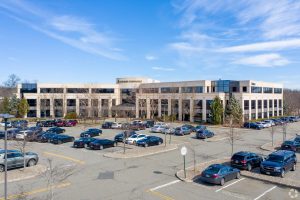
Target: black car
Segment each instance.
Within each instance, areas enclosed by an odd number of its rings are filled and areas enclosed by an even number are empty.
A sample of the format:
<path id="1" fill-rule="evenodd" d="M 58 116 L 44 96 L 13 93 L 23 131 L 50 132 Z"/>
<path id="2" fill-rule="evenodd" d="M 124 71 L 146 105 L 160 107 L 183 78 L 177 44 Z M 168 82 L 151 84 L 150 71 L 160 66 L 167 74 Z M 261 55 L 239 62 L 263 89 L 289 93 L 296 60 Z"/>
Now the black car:
<path id="1" fill-rule="evenodd" d="M 90 143 L 96 140 L 95 138 L 89 137 L 82 137 L 74 141 L 73 146 L 75 148 L 84 148 L 88 147 Z"/>
<path id="2" fill-rule="evenodd" d="M 57 133 L 58 134 L 66 132 L 65 131 L 65 129 L 58 127 L 51 127 L 53 128 L 49 128 L 49 129 L 45 131 L 48 132 Z"/>
<path id="3" fill-rule="evenodd" d="M 205 130 L 206 129 L 208 128 L 204 125 L 197 125 L 195 128 L 195 130 L 196 132 Z"/>
<path id="4" fill-rule="evenodd" d="M 256 167 L 260 167 L 260 165 L 263 160 L 263 158 L 255 153 L 243 151 L 242 151 L 234 154 L 231 158 L 231 166 L 234 167 L 242 169 L 246 169 L 246 170 L 250 171 L 254 168 Z"/>
<path id="5" fill-rule="evenodd" d="M 55 121 L 53 120 L 47 120 L 45 121 L 38 121 L 36 124 L 36 126 L 47 127 L 51 127 L 55 126 Z"/>
<path id="6" fill-rule="evenodd" d="M 105 122 L 102 124 L 102 128 L 105 129 L 110 129 L 112 126 L 113 122 Z"/>
<path id="7" fill-rule="evenodd" d="M 289 141 L 284 141 L 281 146 L 280 149 L 283 150 L 288 150 L 293 151 L 295 152 L 300 151 L 300 142 L 293 140 L 287 140 Z"/>
<path id="8" fill-rule="evenodd" d="M 146 120 L 142 123 L 147 127 L 145 128 L 150 128 L 154 126 L 155 122 L 154 120 Z"/>
<path id="9" fill-rule="evenodd" d="M 17 128 L 23 128 L 28 126 L 28 121 L 26 120 L 16 120 L 18 121 L 13 121 L 11 122 L 12 126 L 12 127 Z"/>
<path id="10" fill-rule="evenodd" d="M 221 164 L 213 164 L 206 168 L 201 174 L 200 180 L 202 180 L 202 181 L 214 184 L 218 184 L 223 185 L 225 184 L 225 182 L 235 179 L 239 179 L 240 177 L 240 170 L 232 167 Z"/>
<path id="11" fill-rule="evenodd" d="M 56 144 L 60 144 L 70 142 L 72 142 L 76 139 L 73 137 L 68 135 L 58 134 L 54 136 L 50 139 L 50 141 L 51 143 Z"/>
<path id="12" fill-rule="evenodd" d="M 37 137 L 37 141 L 40 142 L 45 143 L 46 142 L 50 142 L 52 138 L 53 137 L 57 135 L 56 133 L 45 132 L 45 133 L 38 136 Z"/>
<path id="13" fill-rule="evenodd" d="M 163 139 L 159 137 L 155 136 L 148 136 L 143 139 L 137 141 L 136 144 L 138 146 L 142 146 L 146 147 L 150 146 L 159 145 L 163 143 Z"/>
<path id="14" fill-rule="evenodd" d="M 101 150 L 108 147 L 114 147 L 116 146 L 116 142 L 111 140 L 105 139 L 98 139 L 94 140 L 94 141 L 90 143 L 89 147 L 94 150 L 97 149 Z"/>
<path id="15" fill-rule="evenodd" d="M 193 126 L 189 124 L 185 124 L 181 127 L 185 127 L 191 130 L 191 132 L 195 132 L 196 130 L 197 129 Z"/>
<path id="16" fill-rule="evenodd" d="M 205 130 L 201 130 L 196 132 L 196 138 L 199 139 L 203 139 L 210 138 L 214 136 L 214 133 L 213 132 L 206 129 Z"/>
<path id="17" fill-rule="evenodd" d="M 127 138 L 137 133 L 134 131 L 123 131 L 123 132 L 116 135 L 114 139 L 115 142 L 124 142 L 124 133 L 125 135 L 126 133 L 125 138 Z"/>
<path id="18" fill-rule="evenodd" d="M 94 128 L 91 128 L 86 131 L 81 133 L 80 136 L 81 137 L 91 137 L 100 136 L 98 135 L 102 134 L 102 130 Z"/>
<path id="19" fill-rule="evenodd" d="M 297 159 L 295 153 L 296 152 L 285 150 L 279 150 L 277 151 L 272 153 L 261 163 L 260 168 L 260 172 L 263 174 L 279 176 L 283 178 L 285 175 L 285 173 L 291 170 L 294 171 L 296 170 Z"/>

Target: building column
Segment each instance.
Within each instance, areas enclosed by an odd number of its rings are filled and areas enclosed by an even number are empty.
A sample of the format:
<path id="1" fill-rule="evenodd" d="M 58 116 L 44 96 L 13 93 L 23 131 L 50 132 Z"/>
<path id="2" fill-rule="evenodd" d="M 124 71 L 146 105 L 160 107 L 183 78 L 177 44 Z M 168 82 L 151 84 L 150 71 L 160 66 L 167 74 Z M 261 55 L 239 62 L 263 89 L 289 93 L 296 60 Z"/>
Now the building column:
<path id="1" fill-rule="evenodd" d="M 65 117 L 67 113 L 67 99 L 65 98 L 63 98 L 63 106 L 62 104 L 63 110 L 63 116 Z"/>
<path id="2" fill-rule="evenodd" d="M 206 99 L 202 99 L 202 119 L 205 123 L 207 119 L 206 116 L 207 112 L 206 111 Z"/>
<path id="3" fill-rule="evenodd" d="M 258 100 L 256 98 L 255 103 L 255 108 L 256 118 L 255 118 L 257 121 L 258 117 Z"/>
<path id="4" fill-rule="evenodd" d="M 54 99 L 50 98 L 49 101 L 50 99 L 50 117 L 54 118 L 55 117 L 54 114 Z"/>
<path id="5" fill-rule="evenodd" d="M 168 101 L 168 116 L 170 116 L 172 114 L 171 109 L 172 107 L 171 102 L 171 98 L 169 98 Z"/>
<path id="6" fill-rule="evenodd" d="M 88 107 L 87 105 L 88 111 L 88 117 L 91 117 L 92 109 L 92 103 L 91 105 L 92 101 L 90 97 L 88 100 Z"/>
<path id="7" fill-rule="evenodd" d="M 80 102 L 78 98 L 76 98 L 76 113 L 78 117 L 80 114 L 80 107 L 79 102 Z"/>
<path id="8" fill-rule="evenodd" d="M 102 99 L 98 99 L 98 117 L 102 117 Z"/>
<path id="9" fill-rule="evenodd" d="M 190 122 L 194 122 L 194 100 L 192 99 L 190 99 Z"/>
<path id="10" fill-rule="evenodd" d="M 148 120 L 149 119 L 151 118 L 151 109 L 150 98 L 147 98 L 146 101 L 146 108 L 147 116 L 146 114 Z"/>
<path id="11" fill-rule="evenodd" d="M 163 116 L 161 114 L 161 99 L 158 99 L 158 117 L 159 117 Z"/>
<path id="12" fill-rule="evenodd" d="M 36 116 L 37 118 L 41 118 L 41 113 L 40 100 L 41 99 L 37 98 L 36 103 Z"/>
<path id="13" fill-rule="evenodd" d="M 179 98 L 178 101 L 178 120 L 181 121 L 182 121 L 182 98 Z"/>
<path id="14" fill-rule="evenodd" d="M 112 100 L 110 97 L 109 99 L 108 102 L 109 100 L 108 105 L 108 117 L 111 118 L 112 116 Z"/>
<path id="15" fill-rule="evenodd" d="M 139 98 L 136 98 L 136 116 L 134 117 L 139 118 L 140 118 L 139 113 L 140 106 L 139 105 Z"/>
<path id="16" fill-rule="evenodd" d="M 252 115 L 252 110 L 251 99 L 249 99 L 249 121 L 252 120 L 252 116 L 251 113 Z"/>
<path id="17" fill-rule="evenodd" d="M 269 99 L 267 99 L 267 118 L 269 118 L 269 109 L 270 111 L 269 106 Z"/>

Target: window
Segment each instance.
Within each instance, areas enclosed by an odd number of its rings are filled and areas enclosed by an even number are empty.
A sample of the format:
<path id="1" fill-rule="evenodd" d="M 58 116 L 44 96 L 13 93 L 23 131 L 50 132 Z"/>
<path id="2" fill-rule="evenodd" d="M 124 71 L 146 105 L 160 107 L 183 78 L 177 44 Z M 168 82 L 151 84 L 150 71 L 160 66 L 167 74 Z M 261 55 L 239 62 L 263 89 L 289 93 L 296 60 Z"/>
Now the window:
<path id="1" fill-rule="evenodd" d="M 195 87 L 182 87 L 181 90 L 182 93 L 203 93 L 203 87 L 201 86 L 197 86 Z"/>
<path id="2" fill-rule="evenodd" d="M 244 110 L 249 110 L 249 100 L 244 100 Z"/>
<path id="3" fill-rule="evenodd" d="M 282 101 L 283 100 L 279 99 L 279 108 L 282 108 Z"/>
<path id="4" fill-rule="evenodd" d="M 54 99 L 54 106 L 57 106 L 55 107 L 59 106 L 63 106 L 63 99 Z"/>
<path id="5" fill-rule="evenodd" d="M 80 99 L 79 101 L 79 105 L 82 106 L 88 106 L 88 99 Z"/>
<path id="6" fill-rule="evenodd" d="M 37 84 L 35 83 L 23 83 L 21 88 L 20 91 L 22 93 L 37 93 Z"/>
<path id="7" fill-rule="evenodd" d="M 142 88 L 142 93 L 158 93 L 159 92 L 159 88 Z"/>
<path id="8" fill-rule="evenodd" d="M 112 99 L 112 106 L 115 106 L 116 104 L 116 99 Z"/>
<path id="9" fill-rule="evenodd" d="M 273 93 L 273 88 L 268 87 L 264 87 L 263 89 L 263 93 Z"/>
<path id="10" fill-rule="evenodd" d="M 283 93 L 282 92 L 282 88 L 274 88 L 274 93 L 279 94 Z"/>
<path id="11" fill-rule="evenodd" d="M 35 99 L 27 99 L 27 101 L 30 107 L 31 106 L 36 106 L 37 102 L 37 100 Z"/>
<path id="12" fill-rule="evenodd" d="M 89 89 L 87 88 L 67 88 L 67 93 L 89 93 Z"/>
<path id="13" fill-rule="evenodd" d="M 269 100 L 269 108 L 272 108 L 273 106 L 273 100 Z"/>
<path id="14" fill-rule="evenodd" d="M 251 86 L 251 93 L 262 93 L 262 87 Z"/>
<path id="15" fill-rule="evenodd" d="M 208 85 L 207 87 L 207 93 L 209 93 L 210 92 L 209 87 Z"/>
<path id="16" fill-rule="evenodd" d="M 277 99 L 274 99 L 274 108 L 277 108 Z"/>
<path id="17" fill-rule="evenodd" d="M 93 107 L 98 107 L 98 99 L 92 99 L 91 103 Z"/>
<path id="18" fill-rule="evenodd" d="M 247 92 L 247 87 L 245 85 L 243 88 L 243 92 Z"/>
<path id="19" fill-rule="evenodd" d="M 262 100 L 258 100 L 258 109 L 261 109 L 262 107 Z M 260 116 L 259 118 L 261 118 Z"/>
<path id="20" fill-rule="evenodd" d="M 114 89 L 112 88 L 92 88 L 92 93 L 114 93 Z"/>
<path id="21" fill-rule="evenodd" d="M 40 88 L 40 93 L 63 93 L 64 91 L 64 89 L 62 88 Z"/>
<path id="22" fill-rule="evenodd" d="M 161 89 L 161 93 L 179 93 L 179 87 L 164 87 L 162 88 Z"/>
<path id="23" fill-rule="evenodd" d="M 268 100 L 264 100 L 264 108 L 268 108 L 267 107 Z"/>
<path id="24" fill-rule="evenodd" d="M 50 106 L 50 99 L 41 99 L 40 102 L 41 107 L 46 107 Z"/>
<path id="25" fill-rule="evenodd" d="M 251 100 L 251 109 L 256 109 L 256 100 Z"/>
<path id="26" fill-rule="evenodd" d="M 76 106 L 76 99 L 67 99 L 67 106 Z"/>

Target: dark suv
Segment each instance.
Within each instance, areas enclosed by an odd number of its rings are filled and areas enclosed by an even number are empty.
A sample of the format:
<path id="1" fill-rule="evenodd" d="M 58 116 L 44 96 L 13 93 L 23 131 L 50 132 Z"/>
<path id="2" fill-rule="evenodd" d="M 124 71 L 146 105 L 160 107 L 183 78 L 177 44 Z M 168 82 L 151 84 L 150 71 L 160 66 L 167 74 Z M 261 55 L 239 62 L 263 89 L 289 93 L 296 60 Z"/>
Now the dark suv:
<path id="1" fill-rule="evenodd" d="M 249 171 L 256 167 L 259 167 L 263 159 L 262 157 L 254 153 L 250 152 L 241 151 L 234 154 L 231 159 L 231 166 L 234 167 L 235 167 L 248 170 Z"/>
<path id="2" fill-rule="evenodd" d="M 274 175 L 279 176 L 283 178 L 284 177 L 286 172 L 291 170 L 294 171 L 296 170 L 296 166 L 297 160 L 295 153 L 296 152 L 285 150 L 278 150 L 278 151 L 271 153 L 266 159 L 266 160 L 261 163 L 260 168 L 260 172 L 263 174 Z"/>

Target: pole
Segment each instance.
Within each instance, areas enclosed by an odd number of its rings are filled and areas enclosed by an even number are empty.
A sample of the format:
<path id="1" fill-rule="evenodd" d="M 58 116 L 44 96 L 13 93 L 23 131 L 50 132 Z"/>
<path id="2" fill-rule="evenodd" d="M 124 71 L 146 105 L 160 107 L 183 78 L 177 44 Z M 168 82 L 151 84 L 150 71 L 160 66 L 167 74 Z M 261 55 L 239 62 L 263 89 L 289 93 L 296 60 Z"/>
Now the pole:
<path id="1" fill-rule="evenodd" d="M 5 126 L 5 139 L 4 143 L 5 153 L 5 158 L 4 163 L 5 171 L 4 186 L 4 199 L 6 200 L 8 199 L 7 194 L 7 118 L 4 118 Z"/>
<path id="2" fill-rule="evenodd" d="M 184 162 L 184 178 L 186 178 L 186 166 L 185 159 L 185 155 L 183 156 Z"/>

